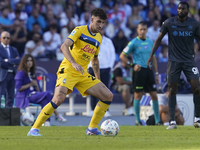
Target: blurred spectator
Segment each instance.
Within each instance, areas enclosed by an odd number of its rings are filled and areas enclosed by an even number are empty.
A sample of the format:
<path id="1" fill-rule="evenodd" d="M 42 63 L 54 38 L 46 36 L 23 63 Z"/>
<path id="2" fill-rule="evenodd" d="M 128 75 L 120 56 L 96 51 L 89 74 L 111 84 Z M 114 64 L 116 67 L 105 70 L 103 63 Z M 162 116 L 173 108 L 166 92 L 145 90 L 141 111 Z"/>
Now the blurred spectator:
<path id="1" fill-rule="evenodd" d="M 5 32 L 5 29 L 1 23 L 0 25 L 0 35 L 4 30 Z M 0 38 L 1 39 L 1 36 Z M 1 41 L 2 40 L 0 40 L 0 41 Z"/>
<path id="2" fill-rule="evenodd" d="M 114 2 L 115 4 L 116 0 L 102 0 L 101 3 L 103 5 L 105 5 L 108 6 L 111 10 L 114 6 Z"/>
<path id="3" fill-rule="evenodd" d="M 16 19 L 14 22 L 13 27 L 10 32 L 11 36 L 11 45 L 17 48 L 19 55 L 22 56 L 24 52 L 25 44 L 27 41 L 27 32 L 24 22 L 20 20 Z"/>
<path id="4" fill-rule="evenodd" d="M 131 67 L 122 61 L 119 61 L 115 66 L 113 70 L 113 75 L 114 75 L 113 79 L 113 83 L 112 84 L 111 89 L 118 92 L 122 94 L 122 98 L 125 104 L 125 113 L 126 111 L 125 115 L 134 115 L 134 111 L 133 106 L 131 99 L 131 90 L 132 80 L 131 71 Z M 132 62 L 132 61 L 131 57 L 128 57 L 130 62 Z"/>
<path id="5" fill-rule="evenodd" d="M 70 19 L 71 20 L 72 20 L 75 26 L 77 26 L 79 21 L 78 15 L 76 15 L 73 11 L 72 5 L 71 5 L 67 6 L 67 7 L 66 11 L 61 13 L 60 18 L 61 18 L 60 21 L 60 25 L 61 27 L 63 22 L 64 22 L 68 23 Z"/>
<path id="6" fill-rule="evenodd" d="M 69 21 L 68 24 L 63 24 L 62 29 L 61 27 L 61 32 L 62 42 L 63 42 L 67 39 L 69 35 L 75 27 L 74 23 L 71 21 Z"/>
<path id="7" fill-rule="evenodd" d="M 84 12 L 84 14 L 83 18 L 80 19 L 79 24 L 80 25 L 89 25 L 90 23 L 90 12 Z"/>
<path id="8" fill-rule="evenodd" d="M 46 52 L 45 51 L 46 58 L 49 58 L 51 60 L 56 60 L 56 54 L 57 50 L 61 45 L 62 43 L 60 35 L 57 32 L 57 25 L 55 24 L 51 24 L 50 27 L 49 31 L 48 31 L 43 34 L 43 38 Z"/>
<path id="9" fill-rule="evenodd" d="M 153 0 L 147 0 L 147 4 L 145 8 L 146 13 L 150 12 L 148 11 L 153 11 L 153 9 L 155 6 L 155 1 Z"/>
<path id="10" fill-rule="evenodd" d="M 132 9 L 130 5 L 126 3 L 129 1 L 125 0 L 119 0 L 120 4 L 119 6 L 119 10 L 120 10 L 124 12 L 125 12 L 126 19 L 127 21 L 128 17 L 132 14 Z"/>
<path id="11" fill-rule="evenodd" d="M 60 19 L 60 15 L 63 11 L 63 6 L 57 2 L 59 1 L 57 0 L 51 0 L 51 4 L 53 13 L 57 19 Z"/>
<path id="12" fill-rule="evenodd" d="M 170 10 L 170 14 L 173 16 L 176 16 L 177 14 L 177 10 L 178 6 L 175 2 L 175 0 L 169 0 L 169 2 L 168 3 L 164 5 L 164 9 L 169 9 Z"/>
<path id="13" fill-rule="evenodd" d="M 113 24 L 108 22 L 105 22 L 105 26 L 104 24 L 105 28 L 105 31 L 107 36 L 112 39 L 116 34 L 116 32 Z"/>
<path id="14" fill-rule="evenodd" d="M 140 3 L 136 6 L 138 6 L 139 16 L 143 18 L 141 19 L 144 20 L 146 19 L 146 11 L 144 9 L 144 5 L 141 3 Z"/>
<path id="15" fill-rule="evenodd" d="M 35 60 L 32 55 L 28 54 L 27 54 L 25 55 L 24 55 L 21 61 L 14 79 L 15 79 L 16 86 L 15 84 L 16 91 L 16 95 L 15 96 L 16 100 L 15 103 L 16 107 L 24 109 L 28 107 L 29 107 L 29 103 L 40 104 L 42 108 L 48 103 L 50 102 L 53 96 L 48 92 L 40 92 L 38 86 L 35 73 L 36 71 L 36 65 Z M 55 108 L 54 112 L 56 117 L 55 119 L 58 121 L 62 122 L 66 122 L 67 121 Z M 44 124 L 44 126 L 50 126 L 50 118 L 48 118 Z"/>
<path id="16" fill-rule="evenodd" d="M 169 114 L 168 97 L 169 93 L 167 90 L 167 92 L 158 98 L 159 104 L 159 108 L 160 118 L 163 123 L 163 125 L 169 126 L 167 125 L 169 125 L 170 117 L 169 119 Z M 175 113 L 175 119 L 177 124 L 180 125 L 184 125 L 184 118 L 183 118 L 181 110 L 177 107 L 177 106 L 176 104 Z M 155 119 L 154 115 L 153 108 L 151 107 L 148 113 L 148 117 L 146 122 L 148 126 L 149 125 L 155 125 Z"/>
<path id="17" fill-rule="evenodd" d="M 36 32 L 33 34 L 32 40 L 28 41 L 25 46 L 25 49 L 24 54 L 31 54 L 33 57 L 38 58 L 42 58 L 40 57 L 44 56 L 45 50 L 45 48 L 43 44 L 43 39 L 42 41 L 40 33 Z"/>
<path id="18" fill-rule="evenodd" d="M 26 12 L 22 11 L 22 6 L 20 2 L 15 5 L 15 10 L 11 12 L 8 14 L 8 18 L 13 21 L 16 19 L 18 19 L 22 20 L 26 23 L 28 18 L 28 14 Z"/>
<path id="19" fill-rule="evenodd" d="M 109 14 L 108 12 L 108 22 L 114 25 L 114 28 L 116 32 L 121 28 L 126 28 L 126 23 L 125 12 L 124 12 L 120 10 L 119 9 L 119 4 L 117 1 L 115 4 L 114 2 L 114 6 L 113 8 L 110 12 Z"/>
<path id="20" fill-rule="evenodd" d="M 171 15 L 170 11 L 170 8 L 169 7 L 165 7 L 163 11 L 163 13 L 161 19 L 161 23 L 162 23 L 167 19 L 173 16 Z"/>
<path id="21" fill-rule="evenodd" d="M 158 62 L 168 62 L 168 46 L 163 45 L 161 51 L 160 55 L 159 53 L 159 58 Z"/>
<path id="22" fill-rule="evenodd" d="M 49 0 L 34 0 L 34 3 L 37 8 L 42 15 L 45 16 L 47 8 L 46 9 L 47 1 Z"/>
<path id="23" fill-rule="evenodd" d="M 32 31 L 30 32 L 28 32 L 27 40 L 31 40 L 33 36 L 33 33 L 37 32 L 41 34 L 43 33 L 41 28 L 39 24 L 40 23 L 35 22 L 32 26 Z"/>
<path id="24" fill-rule="evenodd" d="M 156 6 L 153 8 L 154 16 L 155 14 L 155 19 L 159 20 L 160 22 L 161 20 L 161 13 L 158 6 Z"/>
<path id="25" fill-rule="evenodd" d="M 90 17 L 91 11 L 96 7 L 91 3 L 90 2 L 89 8 L 84 12 L 82 12 L 79 20 L 81 20 L 79 22 L 80 26 L 81 24 L 84 25 L 83 23 L 85 19 L 85 22 L 87 22 L 89 25 L 90 21 L 90 19 L 91 15 Z M 89 16 L 88 18 L 88 14 L 89 12 Z M 84 14 L 87 13 L 86 15 Z M 86 25 L 87 24 L 85 24 L 85 25 Z M 88 22 L 89 22 L 89 23 L 88 23 Z"/>
<path id="26" fill-rule="evenodd" d="M 116 61 L 119 61 L 119 56 L 124 48 L 125 46 L 126 48 L 126 44 L 127 45 L 129 41 L 128 40 L 125 36 L 123 30 L 120 29 L 117 34 L 113 39 L 114 40 L 112 40 L 114 45 L 116 54 L 117 56 Z"/>
<path id="27" fill-rule="evenodd" d="M 199 12 L 197 2 L 196 0 L 190 0 L 189 3 L 189 7 L 190 5 L 189 9 L 189 13 L 192 18 L 194 18 L 195 15 L 199 15 Z"/>
<path id="28" fill-rule="evenodd" d="M 139 14 L 139 10 L 137 6 L 133 6 L 132 9 L 132 14 L 129 16 L 128 21 L 128 25 L 129 29 L 131 29 L 134 33 L 136 29 L 139 22 L 142 21 L 142 18 Z"/>
<path id="29" fill-rule="evenodd" d="M 152 26 L 149 27 L 147 32 L 147 36 L 150 40 L 151 39 L 154 43 L 155 41 L 158 36 L 160 32 L 160 24 L 159 20 L 155 19 L 154 21 L 153 19 L 153 22 Z M 162 40 L 161 44 L 164 45 L 168 45 L 168 33 L 167 36 L 166 34 Z"/>
<path id="30" fill-rule="evenodd" d="M 16 48 L 9 45 L 10 43 L 10 34 L 7 32 L 5 31 L 1 33 L 1 37 L 0 52 L 0 75 L 0 98 L 2 95 L 6 95 L 6 99 L 5 104 L 6 108 L 12 108 L 13 106 L 14 101 L 15 87 L 14 89 L 15 84 L 14 77 L 17 70 L 17 65 L 19 64 L 20 60 L 20 58 Z"/>
<path id="31" fill-rule="evenodd" d="M 8 29 L 13 26 L 11 25 L 13 24 L 11 20 L 10 21 L 8 17 L 9 11 L 9 9 L 5 7 L 1 9 L 0 18 L 0 24 L 3 24 L 1 25 L 7 29 L 8 27 Z"/>
<path id="32" fill-rule="evenodd" d="M 73 9 L 73 13 L 77 14 L 78 16 L 79 18 L 82 12 L 80 6 L 81 8 L 81 1 L 84 1 L 82 0 L 77 1 L 73 0 L 66 0 L 66 6 L 67 6 L 71 5 Z"/>
<path id="33" fill-rule="evenodd" d="M 40 25 L 43 31 L 46 27 L 46 23 L 45 20 L 43 16 L 39 14 L 39 12 L 37 8 L 33 8 L 32 13 L 29 17 L 27 21 L 27 29 L 30 33 L 32 30 L 32 25 L 36 22 L 38 22 Z"/>
<path id="34" fill-rule="evenodd" d="M 56 17 L 54 15 L 52 10 L 47 10 L 47 14 L 45 20 L 46 23 L 46 27 L 44 31 L 48 31 L 51 24 L 57 24 L 57 27 L 60 27 L 59 24 L 58 18 L 57 20 Z"/>
<path id="35" fill-rule="evenodd" d="M 31 3 L 26 0 L 20 0 L 20 2 L 22 6 L 21 5 L 22 10 L 21 8 L 22 11 L 27 13 L 28 15 L 29 16 L 30 16 L 32 11 L 34 8 L 33 9 Z"/>
<path id="36" fill-rule="evenodd" d="M 6 2 L 2 0 L 0 2 L 0 10 L 3 10 L 1 9 L 6 7 Z"/>
<path id="37" fill-rule="evenodd" d="M 155 15 L 153 10 L 149 10 L 147 14 L 146 22 L 147 22 L 148 27 L 152 26 L 153 22 L 155 18 Z"/>

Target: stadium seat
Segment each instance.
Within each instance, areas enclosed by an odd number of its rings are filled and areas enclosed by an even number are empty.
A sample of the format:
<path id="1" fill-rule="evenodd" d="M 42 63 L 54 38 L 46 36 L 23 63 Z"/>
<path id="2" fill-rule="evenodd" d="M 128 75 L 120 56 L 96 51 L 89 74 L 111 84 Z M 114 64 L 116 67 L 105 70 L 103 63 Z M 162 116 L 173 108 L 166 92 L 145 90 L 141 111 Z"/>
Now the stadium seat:
<path id="1" fill-rule="evenodd" d="M 64 113 L 68 116 L 73 116 L 79 114 L 75 112 L 74 109 L 75 97 L 78 95 L 80 95 L 79 91 L 75 88 L 73 88 L 73 92 L 65 96 L 69 98 L 69 112 Z M 86 116 L 90 113 L 91 109 L 90 103 L 91 99 L 90 96 L 86 96 L 83 98 L 86 98 L 86 112 L 82 112 L 82 115 Z"/>
<path id="2" fill-rule="evenodd" d="M 35 106 L 36 108 L 35 116 L 33 117 L 36 119 L 39 113 L 39 108 L 42 106 L 39 104 L 29 103 L 29 106 Z"/>
<path id="3" fill-rule="evenodd" d="M 51 93 L 54 93 L 54 91 L 56 83 L 56 76 L 53 74 L 49 73 L 47 74 L 43 74 L 43 82 L 42 86 L 43 90 L 41 91 L 47 91 Z"/>

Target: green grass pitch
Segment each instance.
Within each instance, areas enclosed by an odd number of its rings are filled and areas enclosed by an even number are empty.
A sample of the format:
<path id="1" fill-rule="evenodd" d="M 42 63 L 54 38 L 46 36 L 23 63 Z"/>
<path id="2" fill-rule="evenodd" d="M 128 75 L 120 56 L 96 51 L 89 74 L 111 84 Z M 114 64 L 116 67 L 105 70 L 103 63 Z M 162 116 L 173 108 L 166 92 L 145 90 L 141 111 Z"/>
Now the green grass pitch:
<path id="1" fill-rule="evenodd" d="M 192 126 L 178 126 L 178 129 L 172 130 L 166 130 L 166 126 L 120 126 L 119 133 L 116 137 L 92 136 L 86 136 L 85 133 L 87 127 L 85 126 L 78 127 L 60 126 L 45 127 L 41 127 L 40 132 L 43 136 L 41 137 L 28 137 L 27 133 L 31 127 L 9 126 L 0 126 L 0 150 L 186 150 L 200 150 L 200 129 L 195 128 Z"/>

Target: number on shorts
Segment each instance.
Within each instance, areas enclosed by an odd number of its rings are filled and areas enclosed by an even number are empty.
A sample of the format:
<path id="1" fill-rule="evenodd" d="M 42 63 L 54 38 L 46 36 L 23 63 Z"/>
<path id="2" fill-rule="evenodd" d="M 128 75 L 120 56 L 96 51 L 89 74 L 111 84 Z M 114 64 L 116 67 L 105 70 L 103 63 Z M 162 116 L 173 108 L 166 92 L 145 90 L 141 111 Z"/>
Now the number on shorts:
<path id="1" fill-rule="evenodd" d="M 199 74 L 198 68 L 197 67 L 193 67 L 192 70 L 192 71 L 195 75 L 198 74 Z"/>

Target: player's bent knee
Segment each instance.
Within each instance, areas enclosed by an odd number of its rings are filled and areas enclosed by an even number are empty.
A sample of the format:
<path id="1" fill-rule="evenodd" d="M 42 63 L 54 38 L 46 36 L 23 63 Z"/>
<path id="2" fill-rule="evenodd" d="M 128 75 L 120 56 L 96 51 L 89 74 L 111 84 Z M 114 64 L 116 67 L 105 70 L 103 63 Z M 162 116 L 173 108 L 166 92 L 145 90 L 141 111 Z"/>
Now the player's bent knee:
<path id="1" fill-rule="evenodd" d="M 53 102 L 58 106 L 59 106 L 64 102 L 65 98 L 63 95 L 55 95 L 52 100 L 52 102 Z"/>

